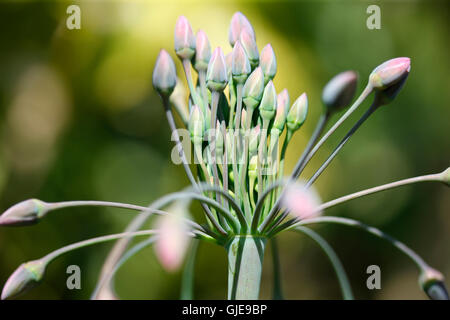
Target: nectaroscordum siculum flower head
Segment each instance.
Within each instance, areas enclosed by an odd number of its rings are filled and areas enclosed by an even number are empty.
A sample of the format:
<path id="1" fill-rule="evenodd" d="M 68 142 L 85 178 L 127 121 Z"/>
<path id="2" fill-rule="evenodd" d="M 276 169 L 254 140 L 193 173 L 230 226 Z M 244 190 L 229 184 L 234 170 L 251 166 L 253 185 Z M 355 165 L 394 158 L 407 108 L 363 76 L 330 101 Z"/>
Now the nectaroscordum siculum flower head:
<path id="1" fill-rule="evenodd" d="M 8 279 L 6 283 L 3 288 L 1 298 L 3 300 L 14 298 L 24 293 L 30 289 L 34 287 L 41 281 L 43 277 L 45 272 L 46 266 L 45 262 L 40 260 L 36 260 L 21 264 L 14 272 Z"/>
<path id="2" fill-rule="evenodd" d="M 245 51 L 250 62 L 250 64 L 254 69 L 259 63 L 259 53 L 255 39 L 253 35 L 246 29 L 244 29 L 241 33 L 239 39 Z"/>
<path id="3" fill-rule="evenodd" d="M 258 106 L 262 98 L 263 93 L 264 89 L 264 77 L 262 69 L 258 66 L 250 75 L 244 85 L 243 90 L 243 101 L 247 107 L 247 108 L 254 109 Z"/>
<path id="4" fill-rule="evenodd" d="M 305 122 L 308 111 L 308 101 L 306 93 L 303 93 L 294 103 L 291 107 L 288 113 L 287 118 L 287 129 L 293 132 L 299 129 L 303 124 Z"/>
<path id="5" fill-rule="evenodd" d="M 40 219 L 44 217 L 48 210 L 46 203 L 40 200 L 36 199 L 29 199 L 16 204 L 4 212 L 0 217 L 0 226 L 18 226 L 31 225 L 37 223 Z"/>
<path id="6" fill-rule="evenodd" d="M 240 40 L 237 40 L 233 48 L 231 56 L 231 73 L 236 84 L 242 84 L 246 81 L 248 77 L 251 72 L 251 66 L 244 49 L 241 44 Z"/>
<path id="7" fill-rule="evenodd" d="M 206 78 L 206 82 L 208 87 L 211 91 L 220 91 L 224 90 L 226 86 L 228 81 L 227 68 L 225 60 L 222 49 L 218 46 L 214 51 L 214 52 L 208 66 Z"/>
<path id="8" fill-rule="evenodd" d="M 175 51 L 178 57 L 183 60 L 185 59 L 189 60 L 193 58 L 195 53 L 196 44 L 196 40 L 192 30 L 192 28 L 189 22 L 185 16 L 180 16 L 176 22 L 175 31 L 175 39 L 174 43 Z"/>
<path id="9" fill-rule="evenodd" d="M 287 89 L 285 89 L 277 95 L 277 105 L 275 118 L 273 124 L 273 128 L 277 129 L 280 135 L 283 130 L 285 125 L 288 112 L 289 108 L 289 95 Z"/>
<path id="10" fill-rule="evenodd" d="M 266 83 L 270 80 L 273 80 L 276 74 L 277 68 L 277 64 L 275 54 L 271 44 L 268 44 L 262 49 L 260 59 L 260 65 L 262 69 L 263 70 L 265 83 Z"/>
<path id="11" fill-rule="evenodd" d="M 177 82 L 176 72 L 175 65 L 173 61 L 168 52 L 163 49 L 159 53 L 153 72 L 152 81 L 153 79 L 153 85 L 155 89 L 161 96 L 166 97 L 170 96 L 172 92 L 173 92 Z"/>
<path id="12" fill-rule="evenodd" d="M 275 113 L 277 105 L 277 94 L 274 86 L 272 81 L 270 80 L 265 87 L 263 94 L 263 95 L 259 108 L 260 114 L 263 119 L 268 121 L 272 120 L 275 115 Z"/>
<path id="13" fill-rule="evenodd" d="M 247 30 L 247 31 L 255 40 L 255 35 L 254 30 L 252 26 L 248 20 L 245 15 L 240 12 L 236 12 L 233 16 L 231 20 L 229 31 L 229 41 L 232 47 L 233 46 L 234 46 L 236 42 L 240 37 L 240 35 L 243 30 Z"/>
<path id="14" fill-rule="evenodd" d="M 194 68 L 198 71 L 206 71 L 208 67 L 209 62 L 211 58 L 211 48 L 209 40 L 206 34 L 203 30 L 199 30 L 197 33 L 196 38 L 196 50 L 195 55 Z"/>

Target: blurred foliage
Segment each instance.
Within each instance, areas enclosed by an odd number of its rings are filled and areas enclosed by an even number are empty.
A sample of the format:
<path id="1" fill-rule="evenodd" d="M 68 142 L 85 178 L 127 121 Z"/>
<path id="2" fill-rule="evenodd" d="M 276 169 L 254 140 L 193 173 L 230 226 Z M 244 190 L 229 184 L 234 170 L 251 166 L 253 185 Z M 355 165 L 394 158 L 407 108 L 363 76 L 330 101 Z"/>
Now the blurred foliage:
<path id="1" fill-rule="evenodd" d="M 287 169 L 291 169 L 305 145 L 321 110 L 320 89 L 334 74 L 347 69 L 358 70 L 361 91 L 373 67 L 392 57 L 407 56 L 412 58 L 412 71 L 405 87 L 393 103 L 377 111 L 356 135 L 318 181 L 317 187 L 324 200 L 406 177 L 441 171 L 449 165 L 450 149 L 449 30 L 449 6 L 447 1 L 376 1 L 381 8 L 382 29 L 368 31 L 366 7 L 372 2 L 352 1 L 221 2 L 201 1 L 90 1 L 1 2 L 0 7 L 0 168 L 0 211 L 23 199 L 34 197 L 49 201 L 84 199 L 122 201 L 144 205 L 166 193 L 179 190 L 189 184 L 181 167 L 169 161 L 173 145 L 160 102 L 151 87 L 151 71 L 160 47 L 173 52 L 173 29 L 178 15 L 186 15 L 196 32 L 201 27 L 208 35 L 213 47 L 221 45 L 227 54 L 231 50 L 227 41 L 229 20 L 237 9 L 247 15 L 255 28 L 259 49 L 271 41 L 277 56 L 279 69 L 274 82 L 279 91 L 286 86 L 292 99 L 307 91 L 310 102 L 310 113 L 303 129 L 296 135 L 288 153 Z M 431 183 L 406 187 L 355 201 L 329 210 L 327 214 L 353 217 L 381 228 L 411 246 L 433 266 L 449 277 L 450 205 L 448 190 L 441 185 Z M 425 299 L 417 284 L 417 271 L 411 262 L 387 244 L 359 231 L 337 226 L 321 226 L 316 229 L 327 238 L 341 257 L 348 272 L 357 298 L 394 299 Z M 90 237 L 122 231 L 133 215 L 120 210 L 84 208 L 56 212 L 34 228 L 0 229 L 0 284 L 22 262 L 37 258 L 63 245 Z M 285 293 L 288 299 L 340 299 L 338 284 L 332 269 L 323 253 L 307 237 L 286 233 L 279 238 Z M 51 265 L 44 283 L 23 297 L 30 299 L 88 299 L 111 243 L 66 254 Z M 180 273 L 166 274 L 156 260 L 152 249 L 145 249 L 124 267 L 117 276 L 118 293 L 125 298 L 178 298 Z M 200 247 L 195 284 L 196 298 L 219 299 L 226 297 L 226 257 L 223 249 L 206 244 Z M 366 107 L 362 107 L 330 140 L 305 172 L 305 179 L 311 175 Z M 82 30 L 69 30 L 65 27 L 66 7 L 73 3 L 81 5 Z M 382 290 L 370 292 L 366 287 L 366 266 L 378 264 L 382 271 Z M 82 271 L 82 290 L 66 290 L 66 266 L 78 264 Z M 267 249 L 262 289 L 262 298 L 271 298 L 271 251 Z M 199 205 L 192 205 L 193 214 L 199 211 Z M 179 76 L 182 69 L 177 61 Z"/>

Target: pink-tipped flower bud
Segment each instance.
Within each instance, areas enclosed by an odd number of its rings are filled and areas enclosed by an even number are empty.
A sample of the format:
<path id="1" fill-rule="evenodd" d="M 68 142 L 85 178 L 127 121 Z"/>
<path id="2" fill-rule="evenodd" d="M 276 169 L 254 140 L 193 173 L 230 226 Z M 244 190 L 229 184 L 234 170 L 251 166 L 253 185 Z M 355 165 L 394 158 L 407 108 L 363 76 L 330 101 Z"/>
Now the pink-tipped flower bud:
<path id="1" fill-rule="evenodd" d="M 196 49 L 194 67 L 197 71 L 206 71 L 210 60 L 211 58 L 211 49 L 209 40 L 206 34 L 203 30 L 199 30 L 197 33 L 196 38 Z"/>
<path id="2" fill-rule="evenodd" d="M 196 40 L 194 35 L 190 24 L 186 17 L 180 16 L 176 22 L 175 33 L 175 38 L 174 45 L 176 53 L 181 60 L 186 59 L 191 60 L 195 53 Z"/>
<path id="3" fill-rule="evenodd" d="M 287 89 L 285 89 L 280 93 L 278 94 L 277 99 L 277 105 L 275 117 L 273 124 L 272 129 L 277 129 L 278 131 L 278 136 L 283 130 L 285 125 L 290 103 L 289 95 Z"/>
<path id="4" fill-rule="evenodd" d="M 274 86 L 272 81 L 269 81 L 264 90 L 262 99 L 260 104 L 259 107 L 260 114 L 263 119 L 266 120 L 270 121 L 275 115 L 275 113 L 277 105 L 277 94 Z"/>
<path id="5" fill-rule="evenodd" d="M 36 286 L 42 279 L 45 273 L 46 265 L 43 261 L 39 260 L 36 260 L 21 264 L 9 278 L 6 283 L 2 291 L 1 299 L 4 300 L 14 298 L 24 293 L 30 289 Z"/>
<path id="6" fill-rule="evenodd" d="M 438 271 L 428 266 L 420 275 L 419 280 L 419 284 L 428 297 L 433 300 L 449 300 L 449 296 L 444 282 L 444 278 L 442 274 Z"/>
<path id="7" fill-rule="evenodd" d="M 242 31 L 243 30 L 247 30 L 247 31 L 254 39 L 255 37 L 254 29 L 248 20 L 245 15 L 240 12 L 236 12 L 233 16 L 231 20 L 229 31 L 229 41 L 232 47 L 233 46 L 234 46 L 236 41 L 238 40 Z"/>
<path id="8" fill-rule="evenodd" d="M 271 44 L 267 44 L 261 51 L 260 64 L 264 74 L 265 83 L 266 83 L 274 78 L 276 74 L 277 68 L 276 56 L 272 47 Z"/>
<path id="9" fill-rule="evenodd" d="M 214 51 L 213 55 L 210 61 L 208 66 L 206 78 L 206 82 L 208 87 L 211 91 L 220 91 L 224 90 L 227 84 L 228 80 L 227 69 L 225 59 L 221 48 L 217 47 Z"/>
<path id="10" fill-rule="evenodd" d="M 246 80 L 251 72 L 251 67 L 245 51 L 240 41 L 241 40 L 236 41 L 236 42 L 232 52 L 232 63 L 231 61 L 232 74 L 234 81 L 239 84 L 243 84 Z"/>
<path id="11" fill-rule="evenodd" d="M 290 109 L 288 114 L 287 117 L 287 129 L 293 132 L 299 129 L 303 124 L 305 122 L 308 110 L 308 101 L 306 93 L 303 93 L 294 103 Z"/>
<path id="12" fill-rule="evenodd" d="M 400 57 L 389 60 L 383 63 L 377 67 L 373 70 L 369 77 L 369 82 L 374 89 L 378 90 L 382 90 L 387 88 L 395 84 L 401 80 L 410 73 L 410 58 L 404 57 Z"/>
<path id="13" fill-rule="evenodd" d="M 160 95 L 165 97 L 170 96 L 174 89 L 177 81 L 175 65 L 172 59 L 168 53 L 164 49 L 159 52 L 153 72 L 152 81 L 153 79 L 153 85 L 155 89 Z"/>
<path id="14" fill-rule="evenodd" d="M 322 92 L 322 102 L 324 103 L 327 112 L 334 112 L 339 110 L 351 104 L 351 102 L 355 94 L 357 85 L 358 75 L 355 71 L 345 71 L 335 76 L 327 83 Z"/>
<path id="15" fill-rule="evenodd" d="M 313 188 L 308 188 L 304 185 L 299 183 L 293 183 L 287 187 L 285 194 L 282 200 L 283 206 L 287 208 L 293 215 L 301 219 L 306 219 L 316 217 L 322 213 L 317 209 L 321 203 L 320 198 Z"/>
<path id="16" fill-rule="evenodd" d="M 263 94 L 264 88 L 264 77 L 262 69 L 258 66 L 250 75 L 244 85 L 242 93 L 243 97 L 243 101 L 247 108 L 254 110 L 261 100 Z"/>
<path id="17" fill-rule="evenodd" d="M 47 203 L 37 199 L 29 199 L 16 204 L 4 212 L 0 217 L 0 226 L 18 226 L 31 225 L 37 223 L 42 218 L 43 218 L 48 211 Z"/>
<path id="18" fill-rule="evenodd" d="M 248 58 L 251 66 L 254 68 L 259 65 L 259 52 L 256 43 L 255 38 L 246 30 L 248 29 L 244 29 L 241 33 L 239 39 L 241 43 L 244 48 Z"/>

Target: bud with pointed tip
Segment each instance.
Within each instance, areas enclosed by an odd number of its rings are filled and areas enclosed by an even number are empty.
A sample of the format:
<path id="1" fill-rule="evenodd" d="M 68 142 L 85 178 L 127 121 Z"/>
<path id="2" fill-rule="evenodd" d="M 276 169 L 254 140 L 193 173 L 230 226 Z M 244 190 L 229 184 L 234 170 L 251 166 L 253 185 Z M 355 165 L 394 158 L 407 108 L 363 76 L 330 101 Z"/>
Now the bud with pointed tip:
<path id="1" fill-rule="evenodd" d="M 404 57 L 400 57 L 389 60 L 383 63 L 377 67 L 373 70 L 369 77 L 369 83 L 374 89 L 379 90 L 383 90 L 395 84 L 401 80 L 410 73 L 410 58 Z"/>
<path id="2" fill-rule="evenodd" d="M 176 53 L 181 60 L 188 59 L 188 60 L 192 59 L 195 53 L 196 40 L 194 35 L 190 24 L 186 17 L 180 16 L 176 22 L 175 33 L 175 38 L 174 45 Z"/>
<path id="3" fill-rule="evenodd" d="M 194 145 L 201 144 L 203 141 L 203 136 L 205 128 L 204 127 L 204 118 L 202 112 L 198 106 L 194 105 L 191 110 L 191 112 L 188 124 L 188 128 L 190 133 L 191 139 Z"/>
<path id="4" fill-rule="evenodd" d="M 263 96 L 260 104 L 259 107 L 260 114 L 263 119 L 266 120 L 270 121 L 275 115 L 275 113 L 277 105 L 277 94 L 274 86 L 272 81 L 269 81 L 264 90 Z"/>
<path id="5" fill-rule="evenodd" d="M 267 44 L 262 50 L 261 52 L 260 65 L 262 69 L 263 70 L 265 83 L 266 83 L 274 78 L 276 74 L 277 68 L 276 56 L 272 47 L 271 44 Z"/>
<path id="6" fill-rule="evenodd" d="M 29 199 L 16 204 L 8 209 L 0 217 L 0 226 L 21 226 L 34 224 L 38 222 L 42 218 L 43 218 L 48 211 L 47 203 L 37 199 Z"/>
<path id="7" fill-rule="evenodd" d="M 287 124 L 288 130 L 289 130 L 293 132 L 299 129 L 303 124 L 305 122 L 308 110 L 308 101 L 306 93 L 303 93 L 294 103 L 290 109 L 288 114 L 287 117 Z"/>
<path id="8" fill-rule="evenodd" d="M 206 82 L 208 87 L 211 91 L 220 91 L 224 90 L 227 84 L 228 80 L 227 69 L 225 59 L 222 51 L 220 47 L 217 47 L 214 51 L 213 55 L 210 61 L 208 66 L 206 78 Z"/>
<path id="9" fill-rule="evenodd" d="M 229 41 L 232 47 L 233 46 L 234 46 L 236 42 L 239 38 L 241 33 L 244 29 L 254 38 L 255 38 L 255 34 L 252 26 L 248 20 L 245 15 L 240 12 L 236 12 L 233 16 L 231 20 L 229 31 Z"/>
<path id="10" fill-rule="evenodd" d="M 257 155 L 254 155 L 250 158 L 248 170 L 248 174 L 250 179 L 256 179 L 258 174 L 258 170 L 257 172 L 258 167 L 257 162 L 258 164 L 257 157 L 258 159 Z M 250 190 L 250 192 L 253 192 L 253 190 Z"/>
<path id="11" fill-rule="evenodd" d="M 232 64 L 232 52 L 231 52 L 227 54 L 226 53 L 225 58 L 227 68 L 227 72 L 228 78 L 231 78 Z"/>
<path id="12" fill-rule="evenodd" d="M 244 85 L 242 93 L 243 101 L 247 108 L 252 109 L 252 110 L 258 105 L 261 100 L 263 94 L 264 88 L 264 77 L 262 69 L 258 66 L 250 75 Z"/>
<path id="13" fill-rule="evenodd" d="M 277 128 L 278 132 L 278 135 L 280 135 L 284 128 L 286 121 L 289 105 L 289 96 L 288 92 L 285 88 L 277 97 L 277 105 L 275 118 L 273 123 L 272 130 Z"/>
<path id="14" fill-rule="evenodd" d="M 199 30 L 197 33 L 196 38 L 196 49 L 194 67 L 197 71 L 206 71 L 210 60 L 211 58 L 211 49 L 209 40 L 206 34 L 203 30 Z"/>
<path id="15" fill-rule="evenodd" d="M 351 102 L 355 94 L 357 85 L 358 75 L 355 71 L 345 71 L 333 77 L 325 86 L 322 92 L 322 101 L 326 108 L 328 113 L 334 112 L 339 110 L 351 104 Z"/>
<path id="16" fill-rule="evenodd" d="M 282 199 L 283 205 L 295 216 L 301 219 L 306 219 L 316 217 L 322 213 L 317 209 L 321 203 L 320 198 L 313 188 L 308 188 L 304 185 L 299 183 L 292 183 L 286 188 L 286 192 Z"/>
<path id="17" fill-rule="evenodd" d="M 158 93 L 162 96 L 170 96 L 174 89 L 177 81 L 175 65 L 172 59 L 168 53 L 163 48 L 159 53 L 154 69 L 152 78 L 154 87 Z"/>
<path id="18" fill-rule="evenodd" d="M 254 68 L 259 65 L 259 52 L 256 44 L 255 39 L 247 30 L 248 29 L 244 29 L 241 33 L 239 39 L 243 47 L 244 48 L 248 58 L 251 66 Z"/>
<path id="19" fill-rule="evenodd" d="M 248 77 L 251 72 L 251 67 L 245 51 L 239 39 L 235 44 L 232 53 L 232 75 L 235 82 L 239 84 L 243 84 Z"/>
<path id="20" fill-rule="evenodd" d="M 257 153 L 258 144 L 259 140 L 260 132 L 261 132 L 260 125 L 258 125 L 253 128 L 252 128 L 250 132 L 249 143 L 249 154 L 252 155 Z"/>
<path id="21" fill-rule="evenodd" d="M 8 279 L 3 289 L 1 297 L 2 300 L 9 299 L 16 297 L 24 293 L 30 289 L 36 286 L 42 279 L 44 275 L 46 267 L 46 263 L 40 259 L 21 264 Z"/>
<path id="22" fill-rule="evenodd" d="M 430 267 L 428 267 L 422 271 L 419 280 L 419 284 L 424 291 L 430 299 L 435 300 L 449 300 L 448 292 L 445 286 L 444 279 L 443 275 L 438 271 Z"/>

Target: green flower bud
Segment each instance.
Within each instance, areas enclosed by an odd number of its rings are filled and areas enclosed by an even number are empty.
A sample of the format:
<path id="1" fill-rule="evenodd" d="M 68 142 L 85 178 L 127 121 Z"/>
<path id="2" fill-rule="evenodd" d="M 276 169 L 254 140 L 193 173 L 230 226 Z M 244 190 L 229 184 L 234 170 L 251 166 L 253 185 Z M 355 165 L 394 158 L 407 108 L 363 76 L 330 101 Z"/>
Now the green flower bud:
<path id="1" fill-rule="evenodd" d="M 153 85 L 156 91 L 162 96 L 170 96 L 174 89 L 176 85 L 176 79 L 177 81 L 175 65 L 172 59 L 169 54 L 165 50 L 161 50 L 158 56 L 153 72 L 152 81 L 153 79 Z"/>
<path id="2" fill-rule="evenodd" d="M 244 49 L 239 39 L 235 44 L 232 53 L 232 75 L 235 82 L 239 84 L 243 84 L 248 77 L 251 72 L 251 66 Z"/>
<path id="3" fill-rule="evenodd" d="M 251 73 L 244 85 L 242 93 L 243 97 L 243 101 L 247 108 L 254 110 L 261 100 L 263 94 L 264 88 L 264 77 L 262 69 L 258 67 Z"/>
<path id="4" fill-rule="evenodd" d="M 194 57 L 195 51 L 196 40 L 194 35 L 190 24 L 186 17 L 180 16 L 176 22 L 175 33 L 175 38 L 174 45 L 176 53 L 181 60 L 186 59 L 190 60 Z"/>
<path id="5" fill-rule="evenodd" d="M 391 59 L 385 62 L 380 65 L 373 70 L 369 77 L 369 82 L 372 87 L 377 90 L 383 90 L 395 84 L 401 80 L 410 73 L 410 58 L 404 57 Z"/>
<path id="6" fill-rule="evenodd" d="M 270 80 L 271 80 L 275 77 L 277 69 L 277 66 L 276 57 L 272 47 L 271 44 L 267 44 L 262 50 L 261 52 L 260 65 L 262 69 L 263 70 L 265 83 L 266 83 Z"/>
<path id="7" fill-rule="evenodd" d="M 289 96 L 288 92 L 285 88 L 277 97 L 277 104 L 276 113 L 272 128 L 279 130 L 278 135 L 280 135 L 284 128 L 286 121 L 289 105 Z"/>
<path id="8" fill-rule="evenodd" d="M 293 132 L 299 129 L 303 124 L 305 122 L 308 110 L 308 101 L 306 93 L 303 93 L 294 103 L 290 109 L 287 118 L 287 124 L 288 130 L 292 131 Z"/>
<path id="9" fill-rule="evenodd" d="M 250 158 L 248 170 L 249 178 L 252 179 L 256 179 L 258 174 L 257 171 L 257 155 L 255 155 Z M 253 190 L 249 190 L 252 192 L 253 192 Z"/>
<path id="10" fill-rule="evenodd" d="M 335 76 L 327 83 L 322 92 L 322 100 L 328 112 L 334 112 L 339 110 L 349 105 L 354 97 L 356 91 L 358 76 L 355 71 L 345 71 Z"/>
<path id="11" fill-rule="evenodd" d="M 44 217 L 48 211 L 47 203 L 37 199 L 30 199 L 21 202 L 11 207 L 3 213 L 0 217 L 0 226 L 20 226 L 29 225 L 37 223 L 40 219 Z"/>
<path id="12" fill-rule="evenodd" d="M 259 63 L 259 52 L 256 44 L 255 39 L 247 30 L 248 29 L 244 29 L 241 33 L 239 39 L 246 53 L 249 60 L 250 64 L 253 68 L 257 67 Z"/>
<path id="13" fill-rule="evenodd" d="M 208 38 L 206 34 L 203 30 L 199 30 L 197 33 L 196 38 L 196 50 L 194 68 L 198 71 L 206 71 L 208 67 L 209 62 L 211 58 L 211 49 L 210 44 Z"/>
<path id="14" fill-rule="evenodd" d="M 245 15 L 244 15 L 240 12 L 236 12 L 233 16 L 231 20 L 229 32 L 229 41 L 232 47 L 233 46 L 234 46 L 236 41 L 239 39 L 241 33 L 244 29 L 254 38 L 255 38 L 255 34 L 252 26 L 248 20 Z"/>
<path id="15" fill-rule="evenodd" d="M 208 66 L 206 78 L 206 82 L 208 87 L 211 91 L 220 91 L 224 90 L 226 86 L 228 81 L 227 70 L 225 59 L 222 51 L 220 47 L 217 47 L 214 51 L 213 55 L 210 61 Z"/>
<path id="16" fill-rule="evenodd" d="M 433 300 L 449 300 L 448 292 L 445 286 L 444 279 L 443 275 L 438 271 L 432 268 L 428 267 L 427 269 L 422 272 L 419 278 L 419 284 L 428 297 Z"/>
<path id="17" fill-rule="evenodd" d="M 264 90 L 263 96 L 260 104 L 259 107 L 260 114 L 263 119 L 266 120 L 270 121 L 275 115 L 275 113 L 277 105 L 277 96 L 275 88 L 272 81 L 270 80 L 266 86 Z"/>
<path id="18" fill-rule="evenodd" d="M 195 145 L 202 144 L 203 140 L 204 129 L 204 118 L 202 113 L 199 107 L 195 105 L 191 108 L 191 112 L 188 124 L 188 127 L 192 141 Z"/>
<path id="19" fill-rule="evenodd" d="M 45 271 L 46 265 L 43 261 L 39 260 L 35 260 L 23 264 L 10 276 L 5 285 L 2 292 L 1 299 L 4 300 L 13 298 L 18 296 L 24 293 L 30 289 L 36 286 L 42 279 L 44 275 Z"/>

